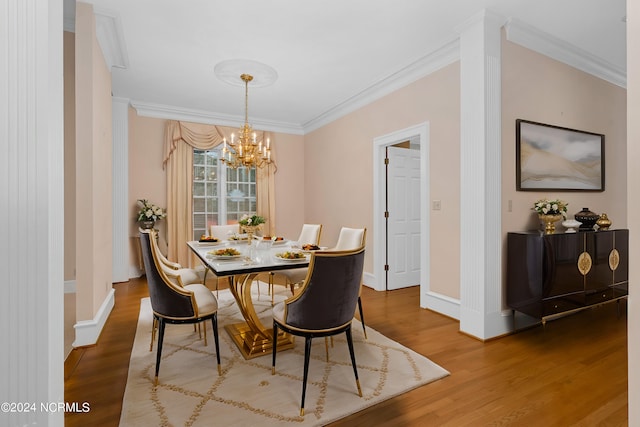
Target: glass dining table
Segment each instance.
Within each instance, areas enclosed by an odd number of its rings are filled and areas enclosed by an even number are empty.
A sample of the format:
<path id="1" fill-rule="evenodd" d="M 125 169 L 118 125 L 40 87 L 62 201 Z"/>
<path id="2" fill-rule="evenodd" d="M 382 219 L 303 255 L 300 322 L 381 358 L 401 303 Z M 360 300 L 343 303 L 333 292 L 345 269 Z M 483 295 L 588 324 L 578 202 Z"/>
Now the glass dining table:
<path id="1" fill-rule="evenodd" d="M 201 243 L 197 241 L 186 242 L 188 246 L 204 265 L 218 277 L 228 277 L 230 290 L 245 321 L 241 323 L 227 324 L 225 328 L 245 359 L 271 354 L 273 345 L 273 328 L 264 326 L 259 318 L 254 307 L 251 290 L 252 284 L 259 274 L 264 273 L 276 272 L 280 270 L 309 267 L 309 256 L 296 260 L 279 259 L 276 254 L 292 251 L 291 242 L 276 242 L 253 240 L 250 245 L 245 241 L 224 241 L 217 243 Z M 285 333 L 279 333 L 277 343 L 277 351 L 293 348 L 293 337 Z M 216 251 L 222 251 L 226 249 L 234 249 L 223 255 L 215 255 Z"/>

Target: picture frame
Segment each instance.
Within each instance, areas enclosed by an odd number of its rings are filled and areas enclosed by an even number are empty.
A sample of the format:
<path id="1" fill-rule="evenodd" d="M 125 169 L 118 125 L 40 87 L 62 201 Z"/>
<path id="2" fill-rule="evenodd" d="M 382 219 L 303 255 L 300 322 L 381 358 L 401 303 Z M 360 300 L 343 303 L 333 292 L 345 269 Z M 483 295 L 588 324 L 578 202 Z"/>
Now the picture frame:
<path id="1" fill-rule="evenodd" d="M 535 122 L 522 119 L 516 119 L 516 185 L 517 191 L 583 191 L 602 192 L 605 188 L 605 136 L 601 134 Z"/>

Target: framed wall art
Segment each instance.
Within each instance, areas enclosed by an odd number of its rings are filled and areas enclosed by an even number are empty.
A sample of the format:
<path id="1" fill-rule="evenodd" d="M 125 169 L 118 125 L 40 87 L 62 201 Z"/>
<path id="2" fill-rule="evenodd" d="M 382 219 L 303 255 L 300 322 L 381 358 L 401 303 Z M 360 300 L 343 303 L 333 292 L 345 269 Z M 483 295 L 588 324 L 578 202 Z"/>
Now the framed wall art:
<path id="1" fill-rule="evenodd" d="M 605 182 L 604 157 L 604 135 L 519 119 L 516 122 L 516 187 L 518 191 L 604 191 Z"/>

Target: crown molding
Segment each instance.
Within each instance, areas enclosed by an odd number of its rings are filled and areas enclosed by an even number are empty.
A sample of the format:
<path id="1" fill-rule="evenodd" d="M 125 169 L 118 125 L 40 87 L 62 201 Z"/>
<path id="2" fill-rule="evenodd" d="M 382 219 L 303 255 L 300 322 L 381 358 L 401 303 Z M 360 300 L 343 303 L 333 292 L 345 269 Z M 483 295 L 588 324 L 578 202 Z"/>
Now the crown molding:
<path id="1" fill-rule="evenodd" d="M 457 37 L 446 43 L 436 50 L 383 79 L 357 94 L 340 103 L 313 119 L 304 124 L 304 133 L 308 133 L 334 121 L 387 95 L 420 79 L 460 59 L 460 49 L 459 38 Z"/>
<path id="2" fill-rule="evenodd" d="M 186 121 L 200 123 L 234 127 L 241 127 L 244 123 L 244 117 L 230 115 L 203 110 L 190 109 L 167 105 L 131 100 L 130 104 L 136 111 L 138 115 L 143 116 L 164 119 Z M 251 124 L 254 129 L 291 134 L 301 135 L 305 134 L 303 128 L 298 124 L 255 119 L 251 119 Z"/>
<path id="3" fill-rule="evenodd" d="M 575 46 L 516 19 L 510 17 L 505 26 L 507 40 L 515 43 L 544 55 L 602 79 L 625 89 L 627 81 L 626 70 L 621 69 Z"/>
<path id="4" fill-rule="evenodd" d="M 96 36 L 103 53 L 106 62 L 109 68 L 115 67 L 127 69 L 129 65 L 129 61 L 121 23 L 119 16 L 115 13 L 101 8 L 94 8 L 94 13 L 96 21 Z"/>

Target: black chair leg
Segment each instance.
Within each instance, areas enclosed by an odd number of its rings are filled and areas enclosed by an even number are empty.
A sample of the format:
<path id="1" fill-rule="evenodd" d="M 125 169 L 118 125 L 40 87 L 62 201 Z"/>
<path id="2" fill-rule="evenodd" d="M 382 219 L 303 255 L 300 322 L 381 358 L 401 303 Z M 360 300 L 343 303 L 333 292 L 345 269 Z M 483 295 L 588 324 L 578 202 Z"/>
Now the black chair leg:
<path id="1" fill-rule="evenodd" d="M 275 375 L 276 355 L 277 351 L 277 346 L 278 328 L 277 324 L 274 320 L 273 325 L 273 337 L 272 358 L 272 375 Z"/>
<path id="2" fill-rule="evenodd" d="M 354 350 L 351 332 L 350 327 L 344 332 L 346 333 L 349 350 L 356 381 L 359 396 L 362 397 L 362 392 L 361 387 L 359 381 L 357 370 Z"/>
<path id="3" fill-rule="evenodd" d="M 304 364 L 303 383 L 302 396 L 301 403 L 300 416 L 304 416 L 304 405 L 306 393 L 306 388 L 308 375 L 308 371 L 310 358 L 312 340 L 312 336 L 305 336 L 305 357 Z"/>
<path id="4" fill-rule="evenodd" d="M 214 337 L 216 355 L 217 359 L 217 362 L 218 374 L 221 375 L 221 360 L 219 346 L 218 330 L 217 323 L 217 312 L 212 318 L 213 333 Z"/>
<path id="5" fill-rule="evenodd" d="M 158 376 L 161 359 L 162 348 L 165 329 L 166 325 L 164 319 L 158 317 L 158 332 L 157 353 L 156 360 L 155 377 L 154 381 L 156 386 L 158 383 Z"/>
<path id="6" fill-rule="evenodd" d="M 365 323 L 364 319 L 362 306 L 361 299 L 362 298 L 358 297 L 358 304 L 360 319 L 362 324 L 364 336 L 365 339 L 367 339 L 366 329 L 365 327 Z"/>

